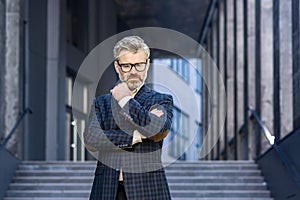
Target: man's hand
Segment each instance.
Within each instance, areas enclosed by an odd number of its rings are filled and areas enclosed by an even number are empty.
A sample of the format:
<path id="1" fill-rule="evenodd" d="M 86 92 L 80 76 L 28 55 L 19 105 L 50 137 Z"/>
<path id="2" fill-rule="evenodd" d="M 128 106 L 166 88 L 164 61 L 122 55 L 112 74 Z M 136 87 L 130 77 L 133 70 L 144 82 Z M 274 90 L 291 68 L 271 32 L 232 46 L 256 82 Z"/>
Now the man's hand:
<path id="1" fill-rule="evenodd" d="M 162 110 L 159 110 L 156 108 L 150 111 L 150 112 L 158 117 L 160 117 L 165 114 L 163 112 Z"/>
<path id="2" fill-rule="evenodd" d="M 164 112 L 161 110 L 156 109 L 158 108 L 155 108 L 149 112 L 157 116 L 158 117 L 160 117 L 164 115 Z M 140 134 L 142 139 L 145 139 L 147 137 L 143 136 L 140 132 L 139 134 Z M 157 140 L 155 138 L 152 140 Z"/>
<path id="3" fill-rule="evenodd" d="M 160 141 L 166 137 L 169 132 L 169 130 L 166 131 L 161 133 L 160 133 L 150 137 L 150 139 L 154 141 L 155 142 L 156 142 Z M 159 110 L 156 108 L 150 111 L 150 112 L 158 117 L 160 117 L 164 115 L 164 114 L 162 110 Z"/>
<path id="4" fill-rule="evenodd" d="M 123 98 L 127 96 L 132 96 L 133 94 L 134 93 L 130 90 L 125 82 L 124 82 L 122 83 L 121 83 L 117 85 L 112 89 L 110 91 L 113 97 L 118 101 L 119 101 Z"/>

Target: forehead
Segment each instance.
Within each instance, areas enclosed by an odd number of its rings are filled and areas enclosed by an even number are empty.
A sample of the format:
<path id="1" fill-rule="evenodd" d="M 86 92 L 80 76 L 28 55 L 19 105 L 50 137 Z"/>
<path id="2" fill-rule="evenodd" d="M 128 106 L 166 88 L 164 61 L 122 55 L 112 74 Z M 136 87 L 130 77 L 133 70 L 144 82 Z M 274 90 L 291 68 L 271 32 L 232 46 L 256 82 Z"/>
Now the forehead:
<path id="1" fill-rule="evenodd" d="M 119 61 L 121 62 L 128 63 L 132 63 L 145 62 L 145 61 L 147 58 L 147 56 L 145 52 L 143 52 L 145 51 L 141 49 L 136 52 L 128 51 L 129 50 L 124 50 L 120 52 Z"/>

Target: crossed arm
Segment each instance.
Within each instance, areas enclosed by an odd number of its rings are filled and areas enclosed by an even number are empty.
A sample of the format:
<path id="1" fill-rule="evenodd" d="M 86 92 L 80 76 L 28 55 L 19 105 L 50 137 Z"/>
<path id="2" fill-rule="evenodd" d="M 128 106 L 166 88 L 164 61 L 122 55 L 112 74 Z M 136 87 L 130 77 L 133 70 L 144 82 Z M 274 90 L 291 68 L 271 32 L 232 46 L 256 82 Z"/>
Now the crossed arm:
<path id="1" fill-rule="evenodd" d="M 100 114 L 101 110 L 97 103 L 92 107 L 87 127 L 84 133 L 84 140 L 86 145 L 89 150 L 93 151 L 102 149 L 116 149 L 116 146 L 120 148 L 126 148 L 131 147 L 133 138 L 132 133 L 133 135 L 134 130 L 138 130 L 142 135 L 156 142 L 162 140 L 168 133 L 170 129 L 172 118 L 173 101 L 171 96 L 167 95 L 163 95 L 163 98 L 160 97 L 155 106 L 154 106 L 148 110 L 144 107 L 140 105 L 137 101 L 133 99 L 129 100 L 123 108 L 113 109 L 117 113 L 113 114 L 120 118 L 124 119 L 127 130 L 123 129 L 122 124 L 118 124 L 120 127 L 107 130 L 104 130 L 102 123 L 104 119 L 102 119 Z"/>

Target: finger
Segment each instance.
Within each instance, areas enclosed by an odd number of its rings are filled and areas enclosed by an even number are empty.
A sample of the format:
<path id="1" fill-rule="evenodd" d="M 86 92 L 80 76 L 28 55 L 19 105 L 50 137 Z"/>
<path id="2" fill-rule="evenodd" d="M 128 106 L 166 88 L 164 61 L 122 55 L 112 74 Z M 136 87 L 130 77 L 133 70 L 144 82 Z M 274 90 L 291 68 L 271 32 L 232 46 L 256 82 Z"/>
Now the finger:
<path id="1" fill-rule="evenodd" d="M 163 111 L 159 110 L 152 110 L 151 113 L 159 117 L 162 117 L 160 116 L 164 115 Z"/>
<path id="2" fill-rule="evenodd" d="M 164 113 L 154 113 L 157 117 L 161 117 Z"/>
<path id="3" fill-rule="evenodd" d="M 154 109 L 149 112 L 154 113 L 161 112 L 159 110 L 155 109 Z"/>

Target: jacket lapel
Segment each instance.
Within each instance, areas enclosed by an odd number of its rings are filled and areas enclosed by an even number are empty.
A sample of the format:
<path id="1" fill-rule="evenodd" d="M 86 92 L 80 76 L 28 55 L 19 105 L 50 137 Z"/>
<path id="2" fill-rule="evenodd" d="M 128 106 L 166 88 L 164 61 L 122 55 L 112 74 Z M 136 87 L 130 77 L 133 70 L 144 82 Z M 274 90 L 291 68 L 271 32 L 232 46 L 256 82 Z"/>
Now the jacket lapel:
<path id="1" fill-rule="evenodd" d="M 144 105 L 145 102 L 151 92 L 151 89 L 148 87 L 144 85 L 143 85 L 135 96 L 134 99 L 140 103 L 142 105 Z"/>

